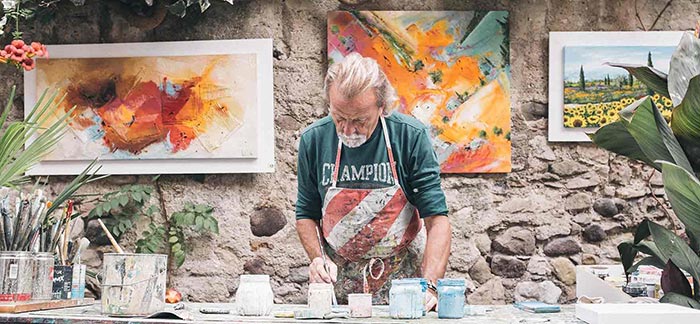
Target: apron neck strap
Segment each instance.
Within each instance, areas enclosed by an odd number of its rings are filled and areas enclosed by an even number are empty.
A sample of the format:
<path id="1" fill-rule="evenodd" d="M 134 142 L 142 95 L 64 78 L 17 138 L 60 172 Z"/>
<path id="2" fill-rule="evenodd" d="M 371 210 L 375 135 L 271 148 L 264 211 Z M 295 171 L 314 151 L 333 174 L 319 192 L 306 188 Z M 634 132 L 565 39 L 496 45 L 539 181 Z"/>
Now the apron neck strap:
<path id="1" fill-rule="evenodd" d="M 384 117 L 380 115 L 380 121 L 382 125 L 383 134 L 388 155 L 391 169 L 395 184 L 397 185 L 399 184 L 398 175 L 396 169 L 396 164 L 393 155 L 391 144 L 389 138 L 388 131 Z M 332 178 L 332 187 L 336 187 L 338 176 L 342 146 L 343 146 L 342 141 L 338 138 L 337 152 Z"/>

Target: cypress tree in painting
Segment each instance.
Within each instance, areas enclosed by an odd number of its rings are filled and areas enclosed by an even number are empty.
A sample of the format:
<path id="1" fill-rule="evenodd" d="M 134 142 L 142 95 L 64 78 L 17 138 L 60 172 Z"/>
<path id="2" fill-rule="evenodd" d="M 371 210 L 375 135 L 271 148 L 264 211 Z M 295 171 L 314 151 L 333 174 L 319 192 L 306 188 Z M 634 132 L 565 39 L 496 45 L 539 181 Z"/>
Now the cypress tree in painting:
<path id="1" fill-rule="evenodd" d="M 647 62 L 647 66 L 651 67 L 655 66 L 653 64 L 652 58 L 652 56 L 651 52 L 648 52 Z M 654 95 L 654 91 L 649 87 L 647 85 L 647 95 L 652 96 Z"/>
<path id="2" fill-rule="evenodd" d="M 585 91 L 586 90 L 585 85 L 585 79 L 583 67 L 581 64 L 580 71 L 579 86 L 581 91 Z"/>

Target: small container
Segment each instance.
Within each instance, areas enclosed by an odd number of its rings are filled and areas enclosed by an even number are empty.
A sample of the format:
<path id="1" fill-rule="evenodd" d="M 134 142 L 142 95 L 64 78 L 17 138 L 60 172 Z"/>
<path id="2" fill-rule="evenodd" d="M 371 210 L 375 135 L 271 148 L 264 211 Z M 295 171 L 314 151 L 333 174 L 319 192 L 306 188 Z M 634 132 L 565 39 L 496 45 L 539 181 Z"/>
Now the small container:
<path id="1" fill-rule="evenodd" d="M 247 316 L 265 316 L 270 313 L 274 304 L 274 294 L 271 287 L 269 275 L 240 275 L 240 284 L 236 293 L 236 302 L 239 314 Z"/>
<path id="2" fill-rule="evenodd" d="M 56 300 L 60 300 L 71 299 L 72 286 L 73 274 L 73 267 L 71 266 L 56 265 L 54 268 L 54 277 L 52 289 L 52 299 Z"/>
<path id="3" fill-rule="evenodd" d="M 321 314 L 329 314 L 332 310 L 332 302 L 333 288 L 331 284 L 325 283 L 310 283 L 309 285 L 308 296 L 307 300 L 309 308 Z"/>
<path id="4" fill-rule="evenodd" d="M 464 317 L 464 313 L 466 300 L 465 296 L 466 288 L 466 283 L 464 279 L 439 279 L 437 284 L 438 298 L 438 318 L 453 319 L 459 319 Z"/>
<path id="5" fill-rule="evenodd" d="M 52 297 L 52 291 L 54 272 L 54 254 L 47 252 L 32 253 L 34 281 L 32 289 L 32 300 L 50 300 Z"/>
<path id="6" fill-rule="evenodd" d="M 413 278 L 409 279 L 396 279 L 391 281 L 391 287 L 389 295 L 390 299 L 390 304 L 389 308 L 391 317 L 395 319 L 417 319 L 422 316 L 425 308 L 425 297 L 421 281 L 419 278 Z"/>
<path id="7" fill-rule="evenodd" d="M 350 316 L 354 318 L 368 318 L 372 316 L 372 294 L 363 294 L 358 293 L 354 294 L 348 294 L 348 305 L 350 309 Z"/>
<path id="8" fill-rule="evenodd" d="M 645 284 L 641 282 L 630 282 L 630 283 L 624 286 L 623 289 L 624 292 L 633 297 L 646 297 L 647 295 L 647 288 Z"/>
<path id="9" fill-rule="evenodd" d="M 0 302 L 9 302 L 28 301 L 31 299 L 33 280 L 33 263 L 31 254 L 27 252 L 15 252 L 9 251 L 7 252 L 0 252 Z"/>

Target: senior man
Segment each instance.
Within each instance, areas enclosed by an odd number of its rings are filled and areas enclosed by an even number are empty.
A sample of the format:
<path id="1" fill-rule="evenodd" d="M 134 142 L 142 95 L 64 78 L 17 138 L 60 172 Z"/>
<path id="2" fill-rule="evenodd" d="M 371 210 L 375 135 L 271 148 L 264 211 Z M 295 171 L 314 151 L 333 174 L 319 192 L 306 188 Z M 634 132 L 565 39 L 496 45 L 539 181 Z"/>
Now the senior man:
<path id="1" fill-rule="evenodd" d="M 302 244 L 311 261 L 309 268 L 309 281 L 333 283 L 339 299 L 344 301 L 349 293 L 371 292 L 375 303 L 387 303 L 391 278 L 424 277 L 430 289 L 426 292 L 426 309 L 431 310 L 437 302 L 435 289 L 436 281 L 444 275 L 450 251 L 451 231 L 444 194 L 440 184 L 440 171 L 436 155 L 432 148 L 427 128 L 419 121 L 409 116 L 393 111 L 397 104 L 395 91 L 375 60 L 352 52 L 340 62 L 330 66 L 324 84 L 329 106 L 329 115 L 315 122 L 304 130 L 300 139 L 298 161 L 298 195 L 296 207 L 296 226 Z M 319 244 L 318 229 L 325 243 Z M 326 266 L 321 249 L 327 252 Z"/>

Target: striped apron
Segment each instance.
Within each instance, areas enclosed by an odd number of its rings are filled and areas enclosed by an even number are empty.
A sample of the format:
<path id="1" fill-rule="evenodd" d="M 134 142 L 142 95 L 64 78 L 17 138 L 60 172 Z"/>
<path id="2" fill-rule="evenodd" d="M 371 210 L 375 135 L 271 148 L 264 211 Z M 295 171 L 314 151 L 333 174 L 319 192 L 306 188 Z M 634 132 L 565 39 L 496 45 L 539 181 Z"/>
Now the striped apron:
<path id="1" fill-rule="evenodd" d="M 422 223 L 416 208 L 408 201 L 404 192 L 400 186 L 385 120 L 380 117 L 394 184 L 390 187 L 371 189 L 340 188 L 336 186 L 339 171 L 342 143 L 339 139 L 331 186 L 325 194 L 322 212 L 323 214 L 321 225 L 324 237 L 329 247 L 328 254 L 338 266 L 339 271 L 336 293 L 341 301 L 349 293 L 362 293 L 362 268 L 373 258 L 381 259 L 385 266 L 384 274 L 377 279 L 368 281 L 370 290 L 374 295 L 374 303 L 386 303 L 390 279 L 402 277 L 414 277 L 420 274 L 418 264 L 425 245 L 425 231 L 421 231 Z M 378 273 L 377 269 L 369 269 L 374 273 Z"/>

